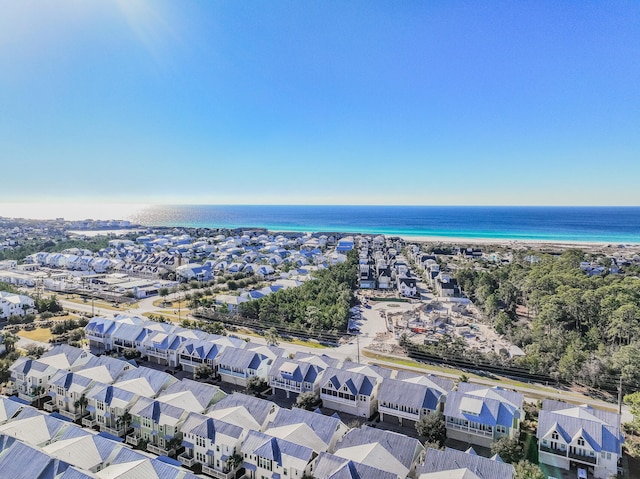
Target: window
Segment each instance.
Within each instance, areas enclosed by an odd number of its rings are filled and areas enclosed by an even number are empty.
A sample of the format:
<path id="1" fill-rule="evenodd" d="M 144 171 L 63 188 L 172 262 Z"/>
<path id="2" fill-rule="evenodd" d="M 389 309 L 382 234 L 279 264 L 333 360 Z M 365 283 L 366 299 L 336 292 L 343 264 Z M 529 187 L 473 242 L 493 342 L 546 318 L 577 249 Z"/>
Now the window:
<path id="1" fill-rule="evenodd" d="M 577 444 L 580 446 L 584 446 L 585 444 L 585 442 L 583 438 L 582 437 L 577 440 Z"/>
<path id="2" fill-rule="evenodd" d="M 558 433 L 554 431 L 552 434 L 552 439 L 554 440 L 558 440 L 559 438 L 559 437 Z"/>

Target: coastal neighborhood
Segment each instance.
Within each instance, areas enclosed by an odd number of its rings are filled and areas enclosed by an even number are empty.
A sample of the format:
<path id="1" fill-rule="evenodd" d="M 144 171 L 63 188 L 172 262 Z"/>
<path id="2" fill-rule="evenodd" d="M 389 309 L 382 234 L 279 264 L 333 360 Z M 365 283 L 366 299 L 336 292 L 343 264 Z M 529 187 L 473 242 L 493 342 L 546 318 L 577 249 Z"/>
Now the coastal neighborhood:
<path id="1" fill-rule="evenodd" d="M 114 222 L 67 224 L 61 220 L 52 225 L 13 226 L 3 234 L 13 237 L 12 249 L 52 230 L 53 236 L 40 236 L 40 241 L 86 241 L 106 227 L 113 227 L 97 251 L 79 247 L 30 253 L 20 260 L 3 260 L 0 280 L 10 288 L 20 288 L 20 292 L 2 292 L 4 336 L 26 334 L 42 297 L 57 296 L 82 319 L 81 341 L 54 344 L 18 357 L 10 364 L 2 398 L 6 418 L 0 424 L 0 462 L 23 453 L 38 475 L 52 467 L 58 471 L 56 479 L 72 472 L 80 477 L 129 478 L 134 470 L 165 477 L 263 478 L 294 477 L 340 478 L 347 472 L 358 477 L 430 479 L 460 473 L 475 477 L 519 478 L 522 465 L 495 451 L 498 444 L 518 444 L 523 436 L 533 443 L 528 454 L 548 475 L 603 478 L 624 474 L 622 414 L 607 409 L 561 400 L 560 394 L 541 401 L 532 430 L 531 392 L 476 379 L 360 360 L 362 351 L 395 353 L 402 344 L 407 348 L 460 342 L 469 350 L 515 358 L 526 354 L 483 321 L 484 314 L 466 295 L 456 277 L 469 264 L 510 265 L 515 252 L 501 249 L 425 247 L 400 237 L 331 233 L 273 233 L 256 229 L 215 234 L 176 229 L 170 232 Z M 264 329 L 254 338 L 237 326 L 242 305 L 315 281 L 314 274 L 353 261 L 358 306 L 351 308 L 347 326 L 340 334 L 319 340 L 322 349 L 292 347 L 284 338 L 269 340 Z M 584 276 L 616 274 L 640 261 L 635 251 L 616 251 L 604 260 L 579 263 Z M 204 331 L 209 313 L 228 323 L 229 330 Z M 82 447 L 110 451 L 89 460 L 74 459 Z M 213 288 L 195 304 L 180 304 L 190 292 Z M 136 314 L 134 306 L 154 303 L 155 313 Z M 434 424 L 440 424 L 441 436 L 433 435 Z"/>

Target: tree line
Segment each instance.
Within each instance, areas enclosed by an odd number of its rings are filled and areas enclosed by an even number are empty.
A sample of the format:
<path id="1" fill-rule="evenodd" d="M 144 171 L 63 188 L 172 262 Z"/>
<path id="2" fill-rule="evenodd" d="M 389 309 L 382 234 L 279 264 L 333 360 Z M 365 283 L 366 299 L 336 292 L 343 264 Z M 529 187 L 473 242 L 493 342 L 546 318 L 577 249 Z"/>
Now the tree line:
<path id="1" fill-rule="evenodd" d="M 458 270 L 456 275 L 462 289 L 484 312 L 493 323 L 495 329 L 523 349 L 527 355 L 513 361 L 518 366 L 524 367 L 534 374 L 547 374 L 562 380 L 582 382 L 594 387 L 611 386 L 621 375 L 624 383 L 640 385 L 640 278 L 624 274 L 608 274 L 589 276 L 580 268 L 580 263 L 588 257 L 582 250 L 570 249 L 558 256 L 536 254 L 518 254 L 510 264 L 481 269 L 468 267 Z M 525 316 L 516 314 L 517 306 L 524 306 Z"/>
<path id="2" fill-rule="evenodd" d="M 316 331 L 345 330 L 349 319 L 349 309 L 353 301 L 353 292 L 357 286 L 357 252 L 354 250 L 349 253 L 347 261 L 313 273 L 314 279 L 306 282 L 298 287 L 282 290 L 253 301 L 239 304 L 239 315 L 266 323 L 281 324 L 290 324 L 299 329 L 308 329 Z"/>

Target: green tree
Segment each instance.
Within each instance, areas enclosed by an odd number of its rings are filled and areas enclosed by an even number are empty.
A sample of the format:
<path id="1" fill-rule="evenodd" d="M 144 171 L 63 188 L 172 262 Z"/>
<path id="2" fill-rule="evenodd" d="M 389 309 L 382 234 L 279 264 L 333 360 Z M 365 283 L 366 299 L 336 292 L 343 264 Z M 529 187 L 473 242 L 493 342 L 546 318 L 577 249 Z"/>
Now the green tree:
<path id="1" fill-rule="evenodd" d="M 636 431 L 640 430 L 640 392 L 633 393 L 624 395 L 624 403 L 629 406 L 630 411 L 633 416 L 633 419 L 631 423 L 632 428 Z"/>
<path id="2" fill-rule="evenodd" d="M 299 394 L 294 405 L 295 407 L 307 410 L 313 410 L 315 405 L 317 402 L 317 398 L 314 393 L 309 391 L 310 392 L 304 392 Z"/>
<path id="3" fill-rule="evenodd" d="M 440 413 L 430 413 L 425 415 L 424 415 L 416 422 L 415 427 L 418 435 L 426 442 L 438 443 L 441 447 L 446 439 L 446 426 L 444 416 Z"/>
<path id="4" fill-rule="evenodd" d="M 197 380 L 201 380 L 208 379 L 212 376 L 214 372 L 212 368 L 208 365 L 206 364 L 202 364 L 195 368 L 194 375 L 194 379 Z"/>
<path id="5" fill-rule="evenodd" d="M 271 327 L 264 332 L 264 336 L 267 343 L 267 345 L 271 345 L 276 346 L 279 344 L 280 337 L 276 328 L 275 327 Z"/>
<path id="6" fill-rule="evenodd" d="M 538 465 L 532 463 L 526 460 L 520 460 L 514 465 L 515 473 L 514 479 L 546 479 L 545 475 Z"/>
<path id="7" fill-rule="evenodd" d="M 505 462 L 513 464 L 523 459 L 523 449 L 517 437 L 512 438 L 507 436 L 505 436 L 493 442 L 491 446 L 491 454 L 498 454 Z"/>
<path id="8" fill-rule="evenodd" d="M 251 376 L 247 381 L 247 392 L 257 397 L 259 397 L 262 393 L 264 391 L 268 388 L 268 383 L 264 378 L 257 376 Z"/>

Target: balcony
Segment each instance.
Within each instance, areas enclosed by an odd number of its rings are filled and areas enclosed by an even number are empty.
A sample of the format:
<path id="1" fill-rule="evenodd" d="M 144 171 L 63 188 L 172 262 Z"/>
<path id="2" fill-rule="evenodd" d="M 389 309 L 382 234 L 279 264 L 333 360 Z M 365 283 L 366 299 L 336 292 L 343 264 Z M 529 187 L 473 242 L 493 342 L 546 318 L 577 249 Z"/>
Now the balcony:
<path id="1" fill-rule="evenodd" d="M 105 432 L 113 436 L 120 437 L 124 436 L 127 430 L 123 427 L 117 428 L 112 428 L 102 425 L 100 427 L 101 432 Z"/>
<path id="2" fill-rule="evenodd" d="M 567 457 L 567 449 L 563 450 L 549 447 L 548 446 L 540 445 L 539 449 L 541 453 L 542 452 L 550 453 L 556 455 Z"/>
<path id="3" fill-rule="evenodd" d="M 196 459 L 185 452 L 178 456 L 178 460 L 185 466 L 187 467 L 191 467 L 196 463 Z"/>
<path id="4" fill-rule="evenodd" d="M 57 406 L 56 406 L 54 401 L 49 401 L 45 403 L 44 403 L 43 407 L 45 411 L 49 412 L 53 412 L 57 410 Z"/>
<path id="5" fill-rule="evenodd" d="M 142 438 L 137 434 L 133 434 L 131 435 L 127 435 L 126 438 L 126 443 L 130 444 L 137 447 Z"/>
<path id="6" fill-rule="evenodd" d="M 596 465 L 597 463 L 597 458 L 595 457 L 586 456 L 573 453 L 569 452 L 568 456 L 570 459 L 582 462 L 589 464 Z"/>
<path id="7" fill-rule="evenodd" d="M 474 428 L 467 426 L 457 424 L 450 422 L 446 422 L 446 428 L 465 432 L 479 436 L 490 437 L 494 436 L 492 431 L 482 430 Z"/>
<path id="8" fill-rule="evenodd" d="M 217 470 L 209 466 L 203 465 L 202 468 L 202 473 L 214 478 L 219 479 L 229 479 L 234 478 L 237 471 L 223 472 Z"/>
<path id="9" fill-rule="evenodd" d="M 63 416 L 71 420 L 71 421 L 75 421 L 81 418 L 82 414 L 79 412 L 77 413 L 63 410 L 59 410 L 58 413 Z"/>
<path id="10" fill-rule="evenodd" d="M 90 427 L 90 428 L 96 425 L 97 423 L 97 419 L 90 416 L 89 416 L 82 419 L 82 425 L 86 427 Z"/>
<path id="11" fill-rule="evenodd" d="M 302 388 L 300 384 L 292 382 L 282 381 L 272 379 L 270 382 L 270 386 L 276 388 L 287 390 L 293 392 L 301 392 Z"/>
<path id="12" fill-rule="evenodd" d="M 169 456 L 176 453 L 174 449 L 166 449 L 162 447 L 156 445 L 150 444 L 147 445 L 147 450 L 157 455 L 160 455 Z"/>

